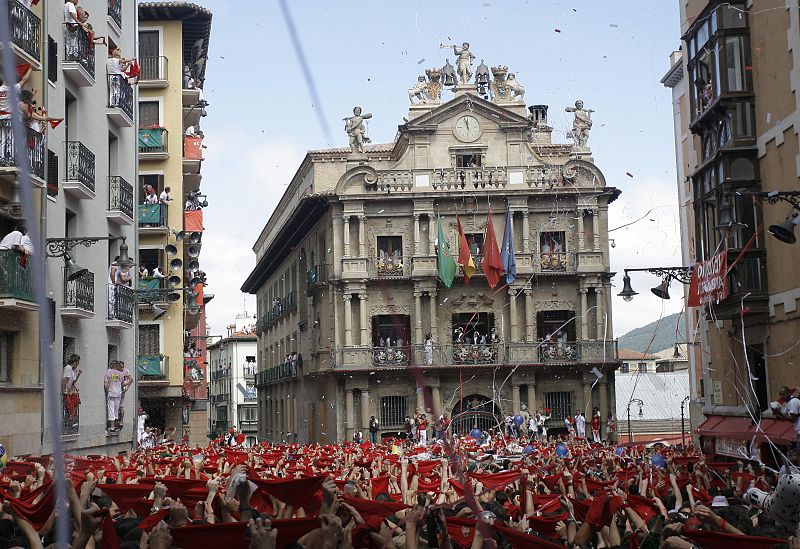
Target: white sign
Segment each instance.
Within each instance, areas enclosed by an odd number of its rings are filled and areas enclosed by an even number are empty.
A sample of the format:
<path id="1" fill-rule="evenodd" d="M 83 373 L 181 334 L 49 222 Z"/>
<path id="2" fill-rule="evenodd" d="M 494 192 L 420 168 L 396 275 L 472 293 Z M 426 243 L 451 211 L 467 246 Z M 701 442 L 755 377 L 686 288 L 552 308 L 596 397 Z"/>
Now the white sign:
<path id="1" fill-rule="evenodd" d="M 720 437 L 715 437 L 715 453 L 719 455 L 723 455 L 736 458 L 746 458 L 750 453 L 748 450 L 748 442 L 743 440 Z"/>

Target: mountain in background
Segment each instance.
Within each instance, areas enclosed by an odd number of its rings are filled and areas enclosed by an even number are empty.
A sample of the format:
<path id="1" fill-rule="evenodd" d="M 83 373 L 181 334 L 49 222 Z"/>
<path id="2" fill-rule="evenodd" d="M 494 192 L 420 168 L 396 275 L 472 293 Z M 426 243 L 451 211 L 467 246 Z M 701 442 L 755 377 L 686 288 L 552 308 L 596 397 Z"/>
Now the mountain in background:
<path id="1" fill-rule="evenodd" d="M 679 312 L 665 317 L 660 320 L 632 330 L 618 338 L 618 349 L 628 349 L 641 352 L 655 353 L 667 349 L 673 348 L 676 342 L 686 342 L 684 321 Z M 676 326 L 679 322 L 678 330 L 676 338 Z"/>

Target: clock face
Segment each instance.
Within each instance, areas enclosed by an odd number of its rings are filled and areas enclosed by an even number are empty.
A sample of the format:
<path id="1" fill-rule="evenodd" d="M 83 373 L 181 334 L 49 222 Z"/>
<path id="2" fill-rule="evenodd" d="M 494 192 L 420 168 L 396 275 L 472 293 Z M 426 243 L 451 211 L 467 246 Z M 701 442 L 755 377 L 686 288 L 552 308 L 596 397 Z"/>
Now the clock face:
<path id="1" fill-rule="evenodd" d="M 469 115 L 466 115 L 459 118 L 456 122 L 454 129 L 454 134 L 460 141 L 469 142 L 477 140 L 481 134 L 481 129 L 479 121 L 473 116 Z"/>

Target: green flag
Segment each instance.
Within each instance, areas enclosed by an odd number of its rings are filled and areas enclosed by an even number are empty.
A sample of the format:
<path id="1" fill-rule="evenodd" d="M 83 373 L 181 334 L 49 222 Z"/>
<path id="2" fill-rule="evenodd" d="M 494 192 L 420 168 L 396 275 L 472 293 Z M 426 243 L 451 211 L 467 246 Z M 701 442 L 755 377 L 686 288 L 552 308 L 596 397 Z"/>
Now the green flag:
<path id="1" fill-rule="evenodd" d="M 445 239 L 440 217 L 437 218 L 438 240 L 438 256 L 437 260 L 438 268 L 438 276 L 447 288 L 451 287 L 457 268 L 456 262 L 452 255 L 448 244 Z"/>

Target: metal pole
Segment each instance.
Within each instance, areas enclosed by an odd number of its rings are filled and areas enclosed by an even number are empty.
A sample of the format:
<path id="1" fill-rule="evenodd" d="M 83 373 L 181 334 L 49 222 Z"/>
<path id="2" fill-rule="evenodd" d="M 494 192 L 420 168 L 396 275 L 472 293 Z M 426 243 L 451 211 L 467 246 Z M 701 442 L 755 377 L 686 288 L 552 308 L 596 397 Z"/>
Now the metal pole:
<path id="1" fill-rule="evenodd" d="M 685 420 L 684 407 L 685 403 L 690 399 L 689 395 L 682 400 L 681 405 L 681 428 L 682 444 L 685 448 L 686 445 L 685 436 Z"/>
<path id="2" fill-rule="evenodd" d="M 628 443 L 632 443 L 632 433 L 630 415 L 630 406 L 632 402 L 632 400 L 628 402 L 627 407 L 627 415 L 628 437 Z"/>
<path id="3" fill-rule="evenodd" d="M 12 131 L 16 161 L 19 170 L 17 175 L 27 227 L 32 241 L 38 250 L 38 255 L 31 263 L 35 296 L 38 308 L 40 370 L 44 377 L 38 381 L 44 384 L 45 406 L 52 444 L 52 454 L 54 462 L 54 479 L 57 509 L 67 504 L 64 459 L 61 440 L 61 422 L 60 369 L 51 360 L 51 345 L 53 334 L 50 320 L 45 271 L 45 242 L 37 219 L 30 175 L 31 168 L 26 153 L 27 141 L 25 128 L 19 106 L 19 94 L 15 86 L 18 80 L 11 48 L 9 6 L 7 0 L 0 0 L 0 42 L 3 79 L 8 88 L 8 103 L 11 114 Z M 56 513 L 56 545 L 68 544 L 70 530 L 68 513 Z"/>

